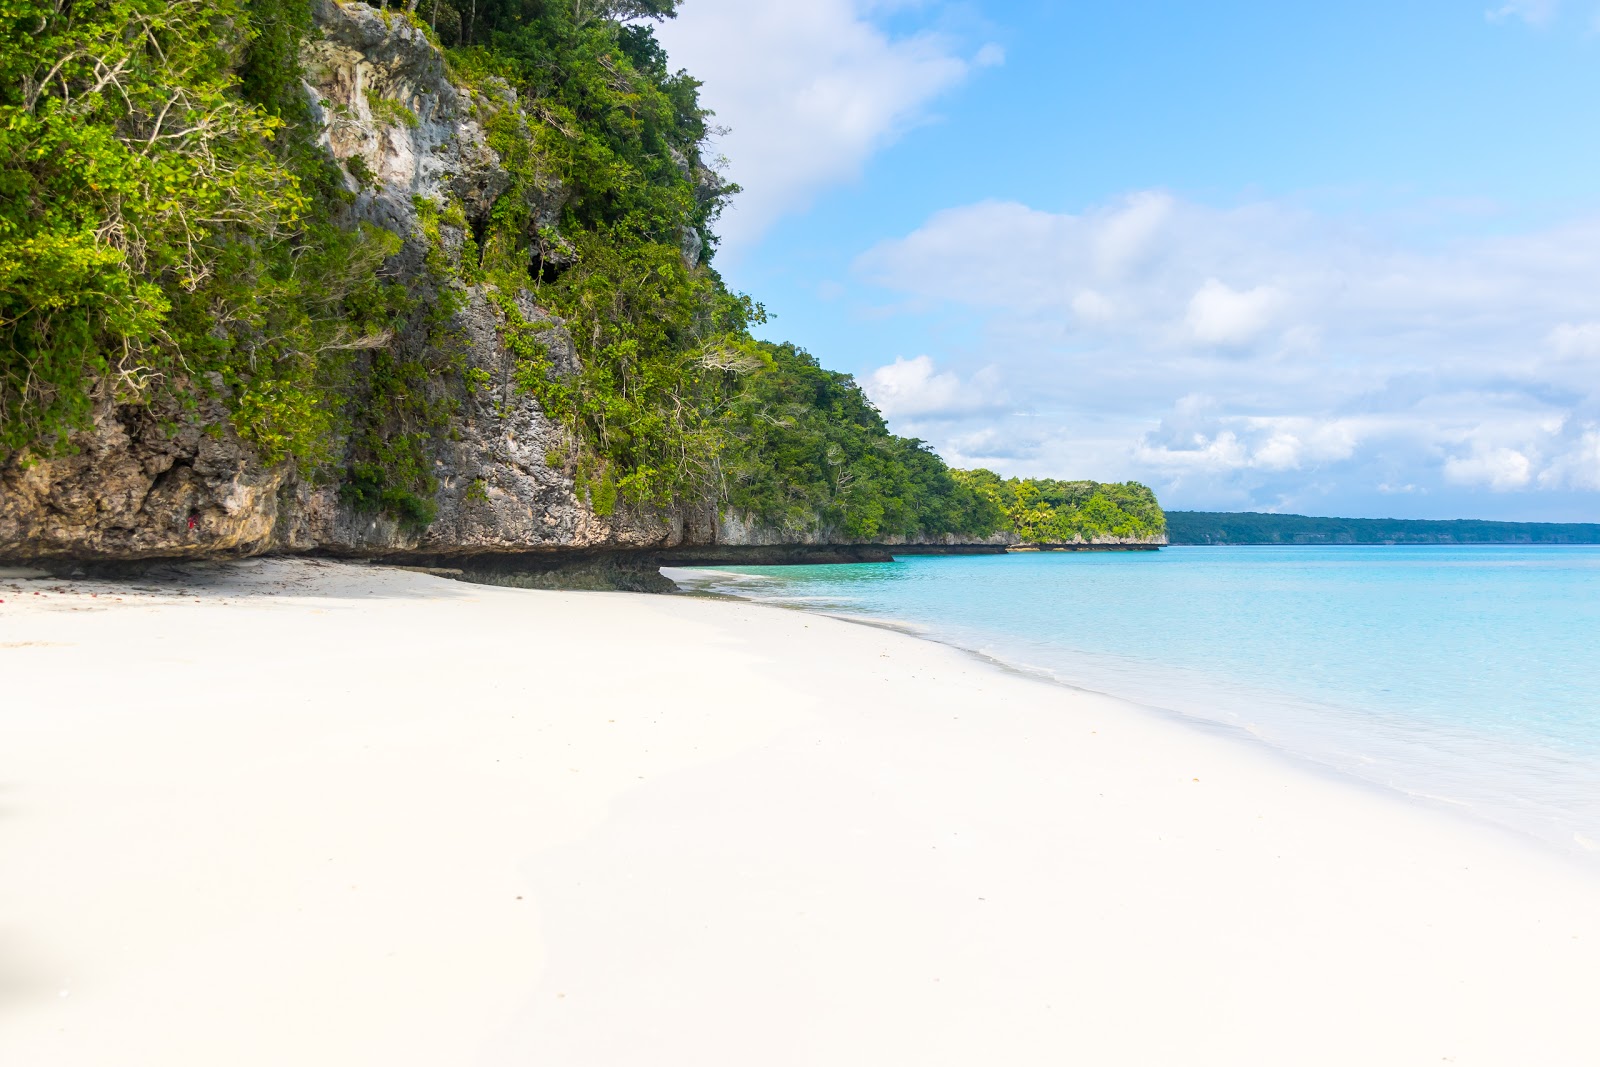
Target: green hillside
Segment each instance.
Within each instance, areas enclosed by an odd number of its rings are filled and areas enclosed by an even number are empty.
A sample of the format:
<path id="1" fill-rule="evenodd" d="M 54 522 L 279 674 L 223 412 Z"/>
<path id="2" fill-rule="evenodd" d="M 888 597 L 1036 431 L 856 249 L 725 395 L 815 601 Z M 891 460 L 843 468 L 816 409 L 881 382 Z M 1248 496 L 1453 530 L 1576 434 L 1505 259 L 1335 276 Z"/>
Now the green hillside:
<path id="1" fill-rule="evenodd" d="M 1289 514 L 1170 511 L 1166 512 L 1168 539 L 1173 545 L 1224 544 L 1586 544 L 1600 544 L 1600 523 L 1525 523 L 1478 520 L 1417 520 L 1316 517 Z"/>

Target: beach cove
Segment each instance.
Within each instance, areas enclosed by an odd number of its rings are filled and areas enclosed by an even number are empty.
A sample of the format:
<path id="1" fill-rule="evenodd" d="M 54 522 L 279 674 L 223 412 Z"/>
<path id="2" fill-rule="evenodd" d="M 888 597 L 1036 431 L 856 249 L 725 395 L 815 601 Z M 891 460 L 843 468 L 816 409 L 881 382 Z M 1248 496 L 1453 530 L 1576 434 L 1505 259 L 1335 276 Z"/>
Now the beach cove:
<path id="1" fill-rule="evenodd" d="M 997 1064 L 1064 1063 L 1588 1064 L 1599 1061 L 1600 877 L 1532 843 L 1301 765 L 1222 733 L 1004 670 L 955 649 L 880 628 L 756 604 L 684 597 L 509 590 L 368 565 L 269 559 L 202 567 L 153 580 L 0 579 L 0 1061 L 9 1064 Z"/>

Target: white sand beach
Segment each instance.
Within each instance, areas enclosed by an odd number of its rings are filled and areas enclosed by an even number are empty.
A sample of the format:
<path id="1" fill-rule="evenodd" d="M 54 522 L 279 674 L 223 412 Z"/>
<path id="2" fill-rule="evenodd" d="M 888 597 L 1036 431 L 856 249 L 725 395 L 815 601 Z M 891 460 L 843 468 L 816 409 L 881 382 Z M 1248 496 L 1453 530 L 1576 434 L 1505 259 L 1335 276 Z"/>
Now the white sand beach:
<path id="1" fill-rule="evenodd" d="M 1248 742 L 1000 670 L 962 652 L 889 631 L 766 606 L 680 597 L 510 590 L 355 564 L 265 560 L 205 569 L 189 582 L 0 580 L 0 1063 L 10 1067 L 177 1067 L 477 1065 L 712 1067 L 1087 1064 L 1600 1064 L 1600 876 L 1512 837 L 1299 765 Z"/>

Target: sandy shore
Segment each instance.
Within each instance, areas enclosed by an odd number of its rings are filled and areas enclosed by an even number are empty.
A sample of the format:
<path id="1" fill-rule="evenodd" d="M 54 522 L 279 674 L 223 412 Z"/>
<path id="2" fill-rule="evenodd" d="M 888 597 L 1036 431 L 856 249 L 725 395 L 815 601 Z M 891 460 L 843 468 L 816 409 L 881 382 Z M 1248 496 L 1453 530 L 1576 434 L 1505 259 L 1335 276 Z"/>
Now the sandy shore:
<path id="1" fill-rule="evenodd" d="M 1246 743 L 1004 672 L 959 652 L 890 632 L 768 607 L 685 598 L 502 590 L 358 565 L 256 561 L 173 584 L 0 581 L 0 1063 L 22 1067 L 527 1064 L 584 1065 L 1456 1064 L 1600 1064 L 1600 878 L 1528 844 L 1288 763 Z"/>

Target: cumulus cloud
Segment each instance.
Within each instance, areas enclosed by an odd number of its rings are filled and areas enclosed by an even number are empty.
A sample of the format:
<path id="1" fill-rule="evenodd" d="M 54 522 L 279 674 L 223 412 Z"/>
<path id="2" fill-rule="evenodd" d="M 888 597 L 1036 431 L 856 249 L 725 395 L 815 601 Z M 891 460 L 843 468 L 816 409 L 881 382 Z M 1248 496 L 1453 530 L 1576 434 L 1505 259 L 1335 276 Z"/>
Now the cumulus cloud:
<path id="1" fill-rule="evenodd" d="M 1564 488 L 1582 491 L 1600 491 L 1600 426 L 1590 424 L 1572 436 L 1539 474 L 1539 484 L 1548 488 Z"/>
<path id="2" fill-rule="evenodd" d="M 1484 485 L 1496 490 L 1518 489 L 1527 485 L 1533 476 L 1533 462 L 1530 457 L 1517 449 L 1502 447 L 1478 451 L 1466 456 L 1448 458 L 1444 465 L 1444 474 L 1449 481 L 1466 485 Z"/>
<path id="3" fill-rule="evenodd" d="M 1097 273 L 1104 278 L 1118 278 L 1140 262 L 1151 250 L 1163 226 L 1171 216 L 1175 203 L 1172 197 L 1160 192 L 1139 192 L 1128 197 L 1123 203 L 1101 213 L 1096 222 L 1092 245 Z"/>
<path id="4" fill-rule="evenodd" d="M 1163 332 L 1172 341 L 1231 346 L 1257 339 L 1286 306 L 1285 296 L 1296 280 L 1247 236 L 1250 231 L 1277 230 L 1285 243 L 1297 239 L 1297 221 L 1288 213 L 1249 207 L 1230 212 L 1207 211 L 1158 192 L 1138 192 L 1076 215 L 1045 212 L 1014 202 L 988 201 L 939 212 L 912 234 L 874 246 L 856 259 L 856 271 L 866 280 L 934 304 L 952 301 L 976 307 L 1004 307 L 1031 314 L 1045 314 L 1066 305 L 1085 326 L 1101 326 L 1119 318 L 1128 328 Z M 1294 267 L 1299 274 L 1315 267 L 1307 262 Z"/>
<path id="5" fill-rule="evenodd" d="M 1066 214 L 1010 201 L 985 201 L 937 212 L 912 232 L 867 249 L 854 264 L 865 293 L 880 292 L 885 315 L 935 316 L 961 324 L 962 359 L 992 365 L 1025 396 L 1029 411 L 973 409 L 924 434 L 952 455 L 971 457 L 979 444 L 1014 472 L 1137 477 L 1157 485 L 1176 506 L 1294 506 L 1323 511 L 1397 492 L 1439 508 L 1456 507 L 1470 492 L 1568 494 L 1600 490 L 1593 433 L 1600 431 L 1600 321 L 1593 318 L 1594 294 L 1600 291 L 1600 218 L 1577 218 L 1542 229 L 1439 241 L 1433 232 L 1412 238 L 1392 221 L 1323 216 L 1293 204 L 1264 201 L 1219 208 L 1148 190 Z M 1466 232 L 1482 220 L 1462 217 Z"/>
<path id="6" fill-rule="evenodd" d="M 1211 277 L 1195 293 L 1188 304 L 1187 325 L 1195 340 L 1205 345 L 1235 346 L 1249 343 L 1261 335 L 1269 324 L 1271 313 L 1278 300 L 1278 293 L 1270 287 L 1259 286 L 1246 291 L 1238 291 Z"/>
<path id="7" fill-rule="evenodd" d="M 955 372 L 938 372 L 930 356 L 920 355 L 911 359 L 898 356 L 892 364 L 880 367 L 867 376 L 863 386 L 869 397 L 885 416 L 915 419 L 944 418 L 993 408 L 1003 400 L 993 369 L 986 368 L 964 382 Z"/>
<path id="8" fill-rule="evenodd" d="M 1003 64 L 1004 50 L 987 43 L 969 58 L 960 53 L 957 43 L 931 31 L 894 35 L 873 20 L 883 6 L 862 0 L 810 0 L 804 4 L 773 0 L 696 0 L 656 30 L 675 67 L 686 67 L 704 82 L 700 98 L 729 130 L 717 146 L 730 161 L 728 172 L 744 189 L 718 227 L 729 247 L 753 240 L 782 215 L 805 207 L 819 190 L 854 177 L 870 156 L 924 117 L 931 102 L 964 80 L 973 69 Z"/>
<path id="9" fill-rule="evenodd" d="M 1116 309 L 1110 299 L 1094 289 L 1081 289 L 1072 298 L 1070 306 L 1078 318 L 1085 323 L 1096 325 L 1105 323 L 1114 317 Z"/>
<path id="10" fill-rule="evenodd" d="M 1358 420 L 1348 419 L 1321 420 L 1302 416 L 1250 416 L 1222 414 L 1215 398 L 1194 395 L 1181 398 L 1156 430 L 1144 434 L 1136 449 L 1142 463 L 1169 474 L 1202 469 L 1213 473 L 1252 469 L 1276 472 L 1305 470 L 1351 457 L 1363 433 Z"/>

